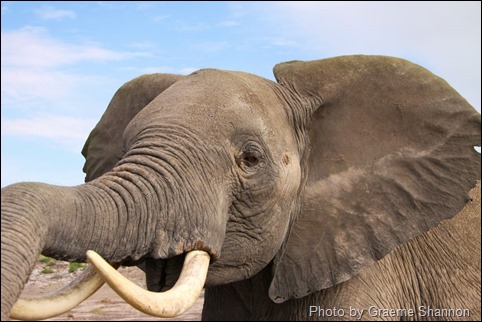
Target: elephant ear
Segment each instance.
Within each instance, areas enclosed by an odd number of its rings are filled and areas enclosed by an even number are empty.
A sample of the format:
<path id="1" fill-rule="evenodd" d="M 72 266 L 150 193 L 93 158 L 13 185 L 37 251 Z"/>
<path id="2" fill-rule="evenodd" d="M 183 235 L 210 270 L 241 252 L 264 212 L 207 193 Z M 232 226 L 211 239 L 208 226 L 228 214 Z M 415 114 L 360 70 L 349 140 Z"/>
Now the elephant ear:
<path id="1" fill-rule="evenodd" d="M 113 168 L 123 155 L 123 149 L 122 136 L 126 127 L 133 118 L 147 105 L 157 96 L 181 78 L 181 75 L 165 74 L 151 74 L 138 77 L 126 83 L 116 92 L 99 122 L 91 132 L 82 150 L 82 154 L 86 159 L 83 170 L 86 175 L 85 181 L 88 182 L 100 176 Z"/>
<path id="2" fill-rule="evenodd" d="M 271 299 L 279 303 L 292 298 L 299 298 L 348 280 L 398 246 L 438 225 L 441 220 L 452 218 L 469 201 L 468 192 L 480 177 L 480 155 L 473 146 L 480 146 L 481 134 L 480 114 L 446 82 L 425 69 L 408 61 L 392 57 L 359 55 L 339 57 L 311 62 L 292 62 L 277 65 L 274 70 L 277 81 L 300 101 L 290 113 L 297 124 L 305 124 L 302 129 L 306 147 L 303 163 L 306 182 L 300 213 L 283 248 L 273 262 L 273 278 L 269 292 Z"/>

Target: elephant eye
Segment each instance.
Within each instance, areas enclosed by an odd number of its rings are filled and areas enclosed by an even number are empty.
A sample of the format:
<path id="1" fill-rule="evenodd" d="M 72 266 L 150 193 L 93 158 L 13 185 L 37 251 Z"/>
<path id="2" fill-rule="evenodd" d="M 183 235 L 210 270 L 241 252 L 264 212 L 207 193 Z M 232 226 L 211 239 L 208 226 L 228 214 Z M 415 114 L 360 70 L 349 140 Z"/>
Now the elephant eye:
<path id="1" fill-rule="evenodd" d="M 263 155 L 258 147 L 254 145 L 250 144 L 246 145 L 241 154 L 237 159 L 238 166 L 242 167 L 243 168 L 252 168 L 258 166 L 263 160 Z"/>
<path id="2" fill-rule="evenodd" d="M 247 152 L 243 154 L 243 161 L 246 165 L 251 167 L 255 166 L 259 163 L 259 159 L 257 154 L 252 152 Z"/>

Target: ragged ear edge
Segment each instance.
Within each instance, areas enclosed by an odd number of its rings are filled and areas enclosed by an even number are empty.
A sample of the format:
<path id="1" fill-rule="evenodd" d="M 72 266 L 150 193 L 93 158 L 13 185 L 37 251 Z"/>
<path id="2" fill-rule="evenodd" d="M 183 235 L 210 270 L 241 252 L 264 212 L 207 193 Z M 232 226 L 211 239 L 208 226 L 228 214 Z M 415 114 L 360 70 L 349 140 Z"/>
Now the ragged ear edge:
<path id="1" fill-rule="evenodd" d="M 112 169 L 122 156 L 123 151 L 122 138 L 124 131 L 129 123 L 140 111 L 160 94 L 184 76 L 179 75 L 154 73 L 140 76 L 126 83 L 118 89 L 100 120 L 91 132 L 82 149 L 82 153 L 86 160 L 83 170 L 86 174 L 85 182 L 88 182 L 100 176 L 106 172 Z"/>
<path id="2" fill-rule="evenodd" d="M 351 278 L 398 246 L 438 225 L 442 220 L 451 218 L 460 211 L 469 199 L 467 194 L 480 178 L 480 154 L 474 150 L 474 146 L 480 146 L 480 114 L 443 80 L 421 67 L 402 59 L 382 56 L 360 56 L 337 57 L 320 61 L 286 63 L 275 66 L 275 74 L 279 83 L 308 102 L 322 102 L 303 113 L 311 116 L 306 131 L 308 143 L 305 164 L 306 185 L 301 210 L 283 250 L 274 258 L 273 277 L 269 292 L 271 299 L 279 303 L 292 298 L 300 298 L 314 292 L 334 286 Z"/>

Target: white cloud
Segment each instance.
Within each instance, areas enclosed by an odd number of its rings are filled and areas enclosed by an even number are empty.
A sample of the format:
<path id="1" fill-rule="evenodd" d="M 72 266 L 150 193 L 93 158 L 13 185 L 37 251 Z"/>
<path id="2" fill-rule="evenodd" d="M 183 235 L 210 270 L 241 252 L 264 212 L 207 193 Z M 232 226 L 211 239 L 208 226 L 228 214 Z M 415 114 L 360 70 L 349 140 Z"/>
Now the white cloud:
<path id="1" fill-rule="evenodd" d="M 87 61 L 117 61 L 130 58 L 137 56 L 145 56 L 149 54 L 143 52 L 118 52 L 106 49 L 97 45 L 89 44 L 71 44 L 60 41 L 51 37 L 48 33 L 46 29 L 39 27 L 25 27 L 20 29 L 1 33 L 1 55 L 2 65 L 30 67 L 53 67 Z"/>
<path id="2" fill-rule="evenodd" d="M 47 139 L 63 145 L 73 152 L 77 152 L 81 150 L 86 138 L 97 122 L 96 120 L 74 118 L 58 116 L 44 116 L 35 118 L 21 119 L 8 119 L 2 118 L 1 123 L 1 132 L 2 136 L 35 137 Z"/>
<path id="3" fill-rule="evenodd" d="M 336 50 L 355 51 L 363 50 L 384 51 L 410 49 L 417 48 L 437 50 L 441 47 L 445 50 L 454 51 L 459 47 L 451 48 L 454 40 L 456 46 L 462 42 L 472 41 L 476 35 L 480 33 L 480 25 L 474 17 L 480 16 L 480 9 L 478 13 L 472 7 L 453 2 L 329 2 L 301 2 L 280 2 L 275 5 L 288 24 L 287 29 L 302 29 L 311 40 L 315 47 Z"/>
<path id="4" fill-rule="evenodd" d="M 105 96 L 101 102 L 98 89 L 110 89 L 112 83 L 117 80 L 108 77 L 97 75 L 85 75 L 50 69 L 41 70 L 25 68 L 6 68 L 2 67 L 1 80 L 2 112 L 10 112 L 14 110 L 18 112 L 29 113 L 37 111 L 64 111 L 68 110 L 72 111 L 77 107 L 81 113 L 86 112 L 89 108 L 93 110 L 99 105 L 104 107 L 105 101 Z M 85 93 L 96 93 L 96 95 L 85 95 Z"/>
<path id="5" fill-rule="evenodd" d="M 82 80 L 81 77 L 59 71 L 53 71 L 47 70 L 39 72 L 29 68 L 2 68 L 1 79 L 1 88 L 2 100 L 5 98 L 7 102 L 12 98 L 21 102 L 38 99 L 57 100 L 62 98 Z"/>
<path id="6" fill-rule="evenodd" d="M 82 63 L 114 61 L 120 61 L 139 56 L 148 56 L 149 52 L 119 52 L 110 50 L 94 44 L 73 44 L 61 41 L 50 36 L 46 29 L 38 27 L 25 27 L 20 29 L 1 33 L 1 61 L 2 65 L 1 82 L 2 108 L 17 108 L 21 106 L 27 107 L 31 104 L 24 104 L 30 101 L 40 100 L 46 105 L 48 101 L 57 106 L 62 99 L 71 95 L 77 89 L 105 81 L 104 77 L 86 75 L 79 69 L 71 66 Z"/>
<path id="7" fill-rule="evenodd" d="M 281 27 L 279 32 L 286 39 L 292 39 L 312 57 L 323 58 L 339 55 L 358 54 L 378 54 L 402 57 L 415 62 L 425 67 L 444 78 L 474 105 L 480 110 L 481 66 L 481 7 L 480 2 L 334 2 L 330 1 L 316 2 L 275 2 L 271 10 L 263 10 L 270 13 L 269 21 Z"/>
<path id="8" fill-rule="evenodd" d="M 74 11 L 57 9 L 51 6 L 47 6 L 39 9 L 35 11 L 35 12 L 40 19 L 47 20 L 60 20 L 66 18 L 72 18 L 70 19 L 76 18 L 76 14 Z"/>

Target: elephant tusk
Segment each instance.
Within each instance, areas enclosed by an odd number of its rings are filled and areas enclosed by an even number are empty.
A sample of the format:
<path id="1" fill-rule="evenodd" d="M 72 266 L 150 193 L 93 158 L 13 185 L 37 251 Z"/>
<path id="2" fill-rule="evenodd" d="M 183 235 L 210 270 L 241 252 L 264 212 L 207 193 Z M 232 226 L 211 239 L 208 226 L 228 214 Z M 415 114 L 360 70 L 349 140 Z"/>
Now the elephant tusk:
<path id="1" fill-rule="evenodd" d="M 12 308 L 10 314 L 10 318 L 20 320 L 38 320 L 45 319 L 59 315 L 68 311 L 75 307 L 93 294 L 105 283 L 101 276 L 96 271 L 93 267 L 88 267 L 80 276 L 62 288 L 40 297 L 32 298 L 19 298 Z M 120 267 L 117 263 L 116 268 Z"/>
<path id="2" fill-rule="evenodd" d="M 144 289 L 133 283 L 123 276 L 102 259 L 102 257 L 93 251 L 87 251 L 87 257 L 91 264 L 95 267 L 112 289 L 128 303 L 140 311 L 144 313 L 158 317 L 174 317 L 183 313 L 192 306 L 201 293 L 206 279 L 210 258 L 209 254 L 203 251 L 195 250 L 186 254 L 182 270 L 178 280 L 172 289 L 162 293 L 151 292 Z"/>

